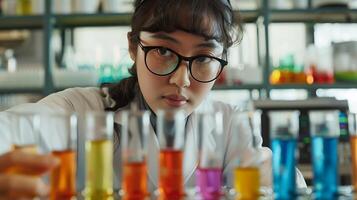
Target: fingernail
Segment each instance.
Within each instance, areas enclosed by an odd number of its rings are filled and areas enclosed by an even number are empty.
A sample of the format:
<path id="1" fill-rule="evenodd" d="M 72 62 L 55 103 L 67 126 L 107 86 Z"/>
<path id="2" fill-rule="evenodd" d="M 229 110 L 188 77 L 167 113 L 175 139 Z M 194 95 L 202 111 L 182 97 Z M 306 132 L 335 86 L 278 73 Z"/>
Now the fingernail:
<path id="1" fill-rule="evenodd" d="M 50 191 L 50 187 L 46 185 L 41 181 L 39 185 L 38 186 L 37 191 L 39 196 L 43 197 L 48 195 Z"/>
<path id="2" fill-rule="evenodd" d="M 59 158 L 55 157 L 53 159 L 53 164 L 56 166 L 60 164 L 61 160 Z"/>
<path id="3" fill-rule="evenodd" d="M 60 160 L 60 159 L 51 155 L 47 155 L 47 157 L 45 159 L 46 163 L 50 166 L 55 166 L 59 165 L 61 161 Z"/>

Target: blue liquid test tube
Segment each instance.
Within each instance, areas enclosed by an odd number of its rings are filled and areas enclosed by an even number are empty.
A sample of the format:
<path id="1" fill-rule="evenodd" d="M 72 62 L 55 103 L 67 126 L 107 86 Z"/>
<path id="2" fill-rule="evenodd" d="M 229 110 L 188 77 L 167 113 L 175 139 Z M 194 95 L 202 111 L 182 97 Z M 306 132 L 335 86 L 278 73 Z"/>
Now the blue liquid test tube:
<path id="1" fill-rule="evenodd" d="M 273 181 L 274 199 L 294 199 L 296 195 L 296 174 L 295 170 L 296 160 L 296 151 L 299 120 L 299 111 L 275 111 L 269 113 L 270 121 L 270 132 L 272 140 L 271 146 L 273 153 L 273 167 Z"/>
<path id="2" fill-rule="evenodd" d="M 314 197 L 317 199 L 335 199 L 338 195 L 339 176 L 338 171 L 338 139 L 340 131 L 339 126 L 339 115 L 338 111 L 312 111 L 309 113 L 310 123 L 310 129 L 312 137 L 312 150 L 311 154 L 313 167 L 313 171 Z"/>

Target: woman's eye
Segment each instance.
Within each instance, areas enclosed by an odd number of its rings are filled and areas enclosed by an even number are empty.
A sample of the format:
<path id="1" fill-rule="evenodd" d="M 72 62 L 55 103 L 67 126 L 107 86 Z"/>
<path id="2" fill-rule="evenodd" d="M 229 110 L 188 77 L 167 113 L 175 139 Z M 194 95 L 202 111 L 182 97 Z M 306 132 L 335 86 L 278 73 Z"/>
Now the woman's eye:
<path id="1" fill-rule="evenodd" d="M 207 63 L 211 61 L 212 59 L 209 57 L 200 57 L 196 58 L 196 61 L 200 63 Z"/>
<path id="2" fill-rule="evenodd" d="M 159 55 L 164 56 L 170 56 L 172 54 L 171 51 L 167 50 L 169 49 L 163 48 L 158 48 L 157 51 Z"/>

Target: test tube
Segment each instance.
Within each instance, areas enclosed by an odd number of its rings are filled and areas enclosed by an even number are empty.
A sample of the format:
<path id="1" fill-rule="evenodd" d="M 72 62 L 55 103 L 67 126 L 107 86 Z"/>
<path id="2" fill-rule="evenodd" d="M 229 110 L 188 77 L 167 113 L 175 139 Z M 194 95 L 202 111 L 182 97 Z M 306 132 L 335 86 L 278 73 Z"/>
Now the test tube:
<path id="1" fill-rule="evenodd" d="M 312 139 L 311 146 L 312 144 L 312 152 L 313 174 L 314 192 L 315 198 L 320 199 L 334 199 L 338 193 L 339 178 L 338 169 L 338 145 L 340 132 L 339 123 L 339 111 L 335 110 L 329 110 L 325 111 L 310 111 L 309 114 L 310 124 L 310 128 Z"/>
<path id="2" fill-rule="evenodd" d="M 13 120 L 12 126 L 13 124 L 13 132 L 12 137 L 13 149 L 16 150 L 20 150 L 27 153 L 32 153 L 37 154 L 39 149 L 38 148 L 39 143 L 40 139 L 40 117 L 39 115 L 35 113 L 25 112 L 13 112 L 12 111 L 11 116 Z"/>
<path id="3" fill-rule="evenodd" d="M 147 183 L 147 145 L 150 127 L 150 111 L 122 111 L 121 114 L 121 144 L 122 166 L 123 164 L 122 173 L 122 192 L 124 199 L 143 199 L 149 195 Z"/>
<path id="4" fill-rule="evenodd" d="M 158 189 L 160 197 L 158 198 L 169 199 L 179 199 L 185 195 L 184 187 L 183 172 L 183 152 L 185 144 L 185 134 L 186 116 L 183 111 L 161 111 L 163 110 L 157 112 L 157 125 L 156 129 L 159 141 L 160 148 L 159 159 L 159 180 Z"/>
<path id="5" fill-rule="evenodd" d="M 245 163 L 241 162 L 242 157 L 237 156 L 234 171 L 233 173 L 234 177 L 234 187 L 236 191 L 237 195 L 237 199 L 258 199 L 260 195 L 259 188 L 260 190 L 260 173 L 258 165 L 260 159 L 256 157 L 254 162 L 252 161 Z M 238 135 L 244 135 L 252 138 L 251 146 L 247 147 L 252 149 L 250 151 L 257 151 L 256 149 L 258 145 L 255 137 L 260 137 L 260 119 L 261 113 L 257 111 L 247 111 L 245 112 L 239 112 L 234 115 L 232 123 L 232 129 L 238 132 L 243 132 L 239 134 L 235 133 L 232 137 L 238 137 Z M 244 158 L 247 160 L 251 160 L 250 158 Z M 241 151 L 249 151 L 245 149 Z M 242 138 L 237 138 L 238 140 Z"/>
<path id="6" fill-rule="evenodd" d="M 40 139 L 40 118 L 38 114 L 26 112 L 13 112 L 8 115 L 11 119 L 11 132 L 12 150 L 17 151 L 21 151 L 25 153 L 32 154 L 36 154 L 40 153 L 38 147 Z M 7 173 L 14 174 L 23 174 L 36 176 L 37 173 L 29 169 L 24 166 L 15 166 L 6 171 Z"/>
<path id="7" fill-rule="evenodd" d="M 110 197 L 113 195 L 113 140 L 112 142 L 114 122 L 113 117 L 113 113 L 101 112 L 88 112 L 85 117 L 86 137 L 85 149 L 86 155 L 86 168 L 85 195 L 87 199 L 100 199 Z"/>
<path id="8" fill-rule="evenodd" d="M 198 167 L 196 171 L 196 184 L 197 190 L 199 194 L 199 198 L 204 199 L 219 199 L 220 196 L 222 196 L 222 171 L 225 146 L 225 142 L 223 134 L 223 117 L 222 113 L 218 112 L 203 112 L 199 113 L 195 113 L 195 117 L 197 121 L 197 128 L 199 147 L 199 162 Z"/>
<path id="9" fill-rule="evenodd" d="M 357 114 L 355 113 L 350 113 L 348 117 L 348 123 L 350 138 L 351 157 L 352 163 L 352 174 L 353 176 L 352 183 L 355 193 L 357 190 Z"/>
<path id="10" fill-rule="evenodd" d="M 293 199 L 296 194 L 296 171 L 295 167 L 296 163 L 296 151 L 297 139 L 299 128 L 299 111 L 269 111 L 270 127 L 270 133 L 272 141 L 271 146 L 273 153 L 272 165 L 273 169 L 273 181 L 274 199 Z"/>
<path id="11" fill-rule="evenodd" d="M 50 179 L 51 190 L 50 195 L 50 199 L 55 200 L 71 199 L 76 196 L 76 170 L 77 166 L 76 162 L 77 150 L 77 116 L 74 114 L 58 113 L 54 114 L 47 114 L 41 115 L 41 119 L 42 127 L 46 130 L 52 130 L 50 140 L 50 148 L 51 154 L 58 158 L 60 160 L 60 164 L 54 168 L 51 172 Z"/>

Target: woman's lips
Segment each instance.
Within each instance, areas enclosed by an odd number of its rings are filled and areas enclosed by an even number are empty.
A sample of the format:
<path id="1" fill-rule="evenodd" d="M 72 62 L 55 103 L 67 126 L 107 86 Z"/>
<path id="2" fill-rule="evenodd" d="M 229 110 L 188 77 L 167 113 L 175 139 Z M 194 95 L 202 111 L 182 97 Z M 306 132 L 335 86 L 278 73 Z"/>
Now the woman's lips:
<path id="1" fill-rule="evenodd" d="M 182 106 L 187 103 L 187 98 L 183 96 L 175 95 L 166 95 L 168 96 L 163 96 L 163 97 L 165 101 L 169 106 L 178 107 Z"/>

